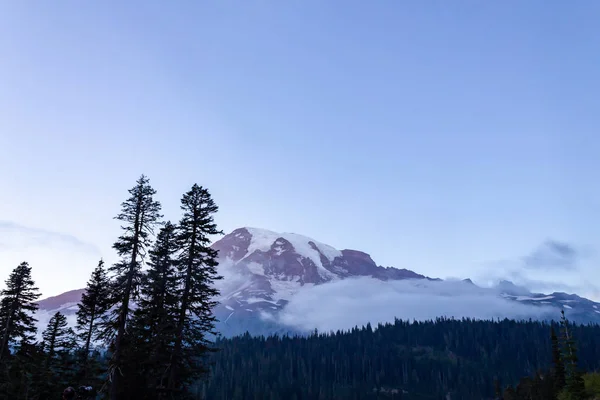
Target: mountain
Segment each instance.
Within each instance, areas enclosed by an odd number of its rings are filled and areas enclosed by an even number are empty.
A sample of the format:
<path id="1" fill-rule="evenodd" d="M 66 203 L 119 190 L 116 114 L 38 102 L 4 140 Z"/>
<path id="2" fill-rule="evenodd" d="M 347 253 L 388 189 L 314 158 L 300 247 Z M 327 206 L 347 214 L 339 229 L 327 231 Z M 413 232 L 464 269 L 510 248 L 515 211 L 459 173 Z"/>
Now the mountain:
<path id="1" fill-rule="evenodd" d="M 225 279 L 217 284 L 221 292 L 220 304 L 215 311 L 220 320 L 219 329 L 226 336 L 242 333 L 247 330 L 254 334 L 261 334 L 294 332 L 293 328 L 284 328 L 273 322 L 272 316 L 278 314 L 299 291 L 317 285 L 322 285 L 352 277 L 369 277 L 383 281 L 407 279 L 432 279 L 406 269 L 386 268 L 377 265 L 368 254 L 354 250 L 338 250 L 330 246 L 301 235 L 289 233 L 278 233 L 262 229 L 250 228 L 239 228 L 214 243 L 213 247 L 219 251 L 220 259 L 220 272 Z"/>
<path id="2" fill-rule="evenodd" d="M 453 282 L 427 277 L 410 270 L 378 266 L 369 254 L 355 250 L 339 250 L 305 236 L 291 233 L 278 233 L 262 229 L 244 227 L 237 229 L 215 242 L 212 247 L 219 251 L 219 272 L 224 278 L 216 283 L 221 293 L 215 313 L 219 321 L 217 328 L 221 334 L 227 337 L 248 332 L 255 335 L 266 335 L 274 333 L 300 333 L 309 329 L 282 322 L 282 316 L 291 301 L 299 302 L 303 295 L 316 288 L 326 290 L 314 293 L 328 293 L 328 289 L 339 289 L 340 283 L 357 282 L 356 293 L 351 293 L 350 297 L 363 296 L 365 304 L 369 302 L 371 296 L 362 289 L 379 281 L 377 288 L 387 291 L 386 286 L 395 285 L 394 290 L 416 296 L 417 302 L 427 306 L 428 302 L 419 300 L 420 294 L 424 299 L 434 293 L 439 304 L 443 306 L 465 293 L 470 293 L 469 301 L 484 304 L 479 300 L 493 296 L 494 300 L 509 304 L 509 307 L 489 311 L 491 317 L 509 317 L 515 315 L 544 319 L 557 316 L 560 308 L 568 310 L 570 319 L 582 322 L 600 322 L 600 304 L 577 296 L 564 293 L 538 294 L 503 280 L 493 289 L 478 288 L 469 278 L 459 282 Z M 59 310 L 68 316 L 70 323 L 75 323 L 76 304 L 83 290 L 73 290 L 58 296 L 42 300 L 38 317 L 42 325 L 55 312 Z M 318 307 L 336 307 L 329 296 Z M 477 307 L 466 304 L 465 316 L 472 316 L 468 309 Z M 351 312 L 340 305 L 336 312 L 345 313 Z M 403 318 L 402 310 L 398 310 L 398 318 Z M 429 310 L 429 315 L 436 315 L 436 310 Z M 440 310 L 440 316 L 449 312 Z M 377 313 L 370 312 L 375 319 Z"/>

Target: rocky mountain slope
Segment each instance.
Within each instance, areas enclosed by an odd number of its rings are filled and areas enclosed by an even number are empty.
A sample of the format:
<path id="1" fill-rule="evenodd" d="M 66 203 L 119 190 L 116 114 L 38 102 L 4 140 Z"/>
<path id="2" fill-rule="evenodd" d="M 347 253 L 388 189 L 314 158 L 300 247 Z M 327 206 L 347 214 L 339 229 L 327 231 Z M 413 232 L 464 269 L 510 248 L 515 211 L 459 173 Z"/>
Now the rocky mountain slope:
<path id="1" fill-rule="evenodd" d="M 301 235 L 288 233 L 281 234 L 262 229 L 248 228 L 238 228 L 213 244 L 213 248 L 219 250 L 219 273 L 225 278 L 216 283 L 221 292 L 220 303 L 215 312 L 219 320 L 217 328 L 225 337 L 248 332 L 253 334 L 290 333 L 299 332 L 299 328 L 291 324 L 282 323 L 280 316 L 290 302 L 306 291 L 316 287 L 325 289 L 337 283 L 351 279 L 373 280 L 387 284 L 405 281 L 410 284 L 411 292 L 418 294 L 422 287 L 423 294 L 430 293 L 432 287 L 447 292 L 449 287 L 441 287 L 443 281 L 424 276 L 406 269 L 386 268 L 377 265 L 368 254 L 355 250 L 339 250 Z M 539 307 L 539 317 L 544 318 L 554 313 L 547 310 L 567 309 L 572 320 L 600 322 L 600 304 L 574 295 L 555 293 L 548 295 L 531 293 L 504 281 L 495 289 L 478 289 L 477 293 L 495 296 L 509 303 Z M 67 315 L 70 323 L 75 324 L 76 305 L 83 290 L 76 290 L 40 301 L 39 322 L 42 327 L 52 314 L 59 310 Z M 476 286 L 469 280 L 464 280 L 461 287 L 453 286 L 450 294 L 444 292 L 442 296 L 460 296 L 460 292 Z M 339 312 L 344 313 L 351 311 L 340 307 Z M 368 302 L 369 298 L 365 296 L 364 301 Z M 375 323 L 384 321 L 370 321 Z"/>

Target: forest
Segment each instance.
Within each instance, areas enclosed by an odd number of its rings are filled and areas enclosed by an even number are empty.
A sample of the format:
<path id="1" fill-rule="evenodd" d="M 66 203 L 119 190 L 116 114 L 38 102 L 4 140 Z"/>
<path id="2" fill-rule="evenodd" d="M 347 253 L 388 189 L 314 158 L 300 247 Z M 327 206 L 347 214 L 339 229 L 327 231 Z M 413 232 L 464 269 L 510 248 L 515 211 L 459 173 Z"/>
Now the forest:
<path id="1" fill-rule="evenodd" d="M 307 337 L 252 337 L 248 335 L 217 342 L 220 352 L 214 353 L 212 376 L 204 385 L 206 398 L 213 399 L 462 399 L 546 400 L 559 399 L 585 399 L 599 393 L 598 377 L 592 374 L 584 375 L 582 371 L 595 371 L 600 365 L 600 325 L 573 325 L 563 316 L 560 323 L 549 324 L 535 321 L 447 319 L 419 322 L 396 321 L 392 324 L 381 324 L 374 328 L 369 325 L 346 332 L 316 333 Z"/>
<path id="2" fill-rule="evenodd" d="M 547 323 L 535 321 L 452 319 L 440 318 L 433 321 L 401 321 L 340 331 L 303 336 L 237 337 L 222 340 L 215 331 L 214 300 L 219 293 L 212 284 L 218 277 L 218 253 L 210 247 L 213 236 L 221 234 L 213 220 L 218 208 L 207 189 L 195 184 L 181 198 L 181 216 L 177 223 L 162 220 L 161 205 L 147 177 L 141 175 L 115 218 L 121 225 L 121 234 L 112 245 L 120 260 L 109 267 L 100 259 L 90 277 L 78 307 L 76 327 L 69 326 L 66 316 L 57 311 L 38 335 L 35 315 L 41 295 L 32 277 L 32 267 L 25 261 L 13 269 L 0 293 L 0 399 L 23 400 L 59 399 L 65 388 L 74 387 L 80 399 L 177 399 L 272 400 L 283 399 L 417 399 L 587 400 L 600 393 L 600 376 L 594 372 L 600 367 L 600 326 L 571 324 L 563 312 L 559 322 Z"/>

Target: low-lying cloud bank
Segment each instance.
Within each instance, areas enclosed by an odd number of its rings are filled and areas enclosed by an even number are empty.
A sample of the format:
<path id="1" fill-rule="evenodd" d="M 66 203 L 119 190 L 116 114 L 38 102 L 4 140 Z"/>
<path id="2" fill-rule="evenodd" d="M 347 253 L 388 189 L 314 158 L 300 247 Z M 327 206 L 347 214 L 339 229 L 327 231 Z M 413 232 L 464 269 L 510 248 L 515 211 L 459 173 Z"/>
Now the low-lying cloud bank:
<path id="1" fill-rule="evenodd" d="M 510 318 L 519 319 L 556 317 L 557 310 L 549 306 L 534 306 L 520 303 L 502 298 L 498 290 L 493 288 L 480 288 L 468 282 L 458 281 L 439 281 L 435 282 L 418 280 L 382 281 L 370 278 L 352 278 L 306 288 L 296 294 L 276 318 L 281 323 L 295 329 L 306 330 L 332 331 L 350 329 L 355 326 L 388 322 L 393 322 L 395 318 L 406 320 L 425 320 L 443 316 L 459 318 L 466 317 L 481 319 Z"/>

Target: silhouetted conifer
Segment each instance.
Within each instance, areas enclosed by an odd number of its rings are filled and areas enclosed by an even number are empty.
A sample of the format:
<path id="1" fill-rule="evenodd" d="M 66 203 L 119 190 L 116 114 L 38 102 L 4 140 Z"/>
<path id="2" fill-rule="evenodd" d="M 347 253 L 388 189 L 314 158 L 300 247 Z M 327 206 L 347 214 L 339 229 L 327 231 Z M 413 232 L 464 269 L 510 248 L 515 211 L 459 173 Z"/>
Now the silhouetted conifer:
<path id="1" fill-rule="evenodd" d="M 161 217 L 160 212 L 161 204 L 153 198 L 156 192 L 150 185 L 148 178 L 142 175 L 138 180 L 133 188 L 129 190 L 130 196 L 122 205 L 121 211 L 115 218 L 124 223 L 121 228 L 123 232 L 113 246 L 122 260 L 109 268 L 114 274 L 111 286 L 111 296 L 116 307 L 113 313 L 104 320 L 105 328 L 102 336 L 110 342 L 113 351 L 110 370 L 110 400 L 117 400 L 119 396 L 121 377 L 121 361 L 124 347 L 130 340 L 125 338 L 127 332 L 126 327 L 131 315 L 131 303 L 138 298 L 138 290 L 142 275 L 141 268 L 147 249 L 150 245 L 154 229 Z"/>
<path id="2" fill-rule="evenodd" d="M 561 310 L 561 325 L 562 359 L 564 360 L 565 376 L 565 385 L 564 389 L 569 395 L 571 400 L 583 400 L 585 397 L 585 389 L 581 371 L 579 369 L 576 345 L 569 325 L 570 325 L 564 314 L 564 310 Z"/>
<path id="3" fill-rule="evenodd" d="M 42 398 L 52 398 L 57 391 L 62 387 L 69 384 L 74 376 L 74 369 L 73 356 L 75 341 L 75 333 L 69 326 L 65 315 L 57 311 L 49 321 L 47 326 L 42 335 L 42 348 L 44 353 L 43 372 L 43 379 L 40 386 L 40 393 Z"/>
<path id="4" fill-rule="evenodd" d="M 168 370 L 175 340 L 176 327 L 179 308 L 178 293 L 178 280 L 175 267 L 178 248 L 176 241 L 176 227 L 168 221 L 157 235 L 157 239 L 153 248 L 149 253 L 150 259 L 146 273 L 142 280 L 141 289 L 141 295 L 131 323 L 133 338 L 138 356 L 133 361 L 136 371 L 144 383 L 139 386 L 155 394 L 157 388 L 165 386 L 168 378 Z"/>
<path id="5" fill-rule="evenodd" d="M 2 330 L 0 346 L 0 364 L 10 352 L 10 346 L 19 343 L 30 343 L 34 341 L 37 328 L 35 324 L 37 321 L 33 314 L 38 310 L 37 299 L 41 296 L 31 276 L 31 268 L 27 262 L 23 262 L 12 271 L 9 277 L 6 281 L 6 288 L 0 291 L 0 326 Z"/>
<path id="6" fill-rule="evenodd" d="M 92 342 L 99 339 L 101 335 L 101 325 L 102 319 L 110 309 L 111 304 L 110 293 L 110 282 L 105 269 L 103 260 L 100 260 L 97 266 L 94 270 L 78 305 L 76 330 L 79 338 L 82 344 L 82 363 L 85 365 L 89 356 Z"/>
<path id="7" fill-rule="evenodd" d="M 177 321 L 175 341 L 171 359 L 170 372 L 168 388 L 172 391 L 179 391 L 192 379 L 208 372 L 205 358 L 213 348 L 209 335 L 215 334 L 213 308 L 217 304 L 214 299 L 219 293 L 213 284 L 215 280 L 222 278 L 216 272 L 218 252 L 210 247 L 210 236 L 223 233 L 218 230 L 213 218 L 218 208 L 207 189 L 194 184 L 191 190 L 184 194 L 181 201 L 182 217 L 179 223 L 177 241 L 180 252 L 177 266 L 180 280 L 180 306 Z"/>

